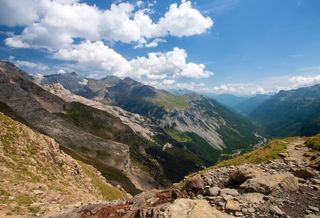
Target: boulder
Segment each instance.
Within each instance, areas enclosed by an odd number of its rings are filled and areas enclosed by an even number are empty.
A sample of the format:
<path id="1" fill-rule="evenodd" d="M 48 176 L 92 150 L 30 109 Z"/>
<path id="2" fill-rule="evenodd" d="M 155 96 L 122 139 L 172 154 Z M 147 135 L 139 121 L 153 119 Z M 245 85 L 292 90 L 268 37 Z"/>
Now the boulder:
<path id="1" fill-rule="evenodd" d="M 319 170 L 320 170 L 320 157 L 317 157 L 316 159 L 311 162 L 309 166 L 314 169 Z"/>
<path id="2" fill-rule="evenodd" d="M 284 158 L 288 157 L 288 153 L 278 153 L 278 155 L 279 157 Z"/>
<path id="3" fill-rule="evenodd" d="M 246 202 L 244 203 L 255 204 L 263 203 L 264 201 L 263 196 L 264 198 L 264 195 L 260 193 L 247 193 L 242 195 L 241 196 L 241 201 Z"/>
<path id="4" fill-rule="evenodd" d="M 221 189 L 218 187 L 217 186 L 209 188 L 208 193 L 208 195 L 212 196 L 216 196 L 219 195 Z"/>
<path id="5" fill-rule="evenodd" d="M 270 208 L 270 212 L 275 215 L 279 215 L 280 216 L 284 214 L 284 212 L 277 206 L 271 206 Z"/>
<path id="6" fill-rule="evenodd" d="M 197 176 L 193 176 L 193 177 L 188 179 L 186 183 L 186 189 L 189 190 L 197 190 L 204 189 L 204 182 L 200 175 L 195 175 Z"/>
<path id="7" fill-rule="evenodd" d="M 227 201 L 226 206 L 225 205 L 226 210 L 231 211 L 239 211 L 241 210 L 240 205 L 240 203 L 238 201 L 231 199 Z"/>
<path id="8" fill-rule="evenodd" d="M 264 194 L 269 194 L 273 192 L 282 191 L 297 191 L 299 187 L 298 179 L 291 174 L 287 173 L 283 174 L 278 174 L 263 176 L 255 178 L 249 179 L 239 187 L 249 192 L 256 192 Z"/>
<path id="9" fill-rule="evenodd" d="M 187 218 L 185 217 L 192 218 L 231 218 L 235 216 L 233 216 L 223 213 L 212 207 L 210 205 L 207 201 L 203 200 L 180 199 L 177 199 L 166 209 L 164 218 L 165 217 L 176 218 Z"/>
<path id="10" fill-rule="evenodd" d="M 220 192 L 221 195 L 225 195 L 238 196 L 240 195 L 238 191 L 236 189 L 224 188 L 226 189 L 221 189 Z"/>
<path id="11" fill-rule="evenodd" d="M 243 166 L 243 167 L 238 168 L 238 169 L 231 173 L 229 179 L 234 182 L 238 184 L 241 184 L 245 182 L 246 180 L 257 177 L 262 176 L 264 173 L 261 169 L 257 168 Z"/>
<path id="12" fill-rule="evenodd" d="M 297 168 L 292 171 L 293 174 L 297 177 L 305 179 L 309 179 L 315 177 L 316 175 L 316 174 L 313 169 L 306 167 L 302 168 Z"/>

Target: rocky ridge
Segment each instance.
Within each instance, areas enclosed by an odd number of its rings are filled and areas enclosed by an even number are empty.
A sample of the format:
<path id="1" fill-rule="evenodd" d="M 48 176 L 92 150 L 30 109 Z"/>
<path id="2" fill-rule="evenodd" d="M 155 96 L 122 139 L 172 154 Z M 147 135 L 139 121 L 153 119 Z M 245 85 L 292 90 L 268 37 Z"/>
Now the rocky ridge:
<path id="1" fill-rule="evenodd" d="M 303 217 L 314 218 L 320 216 L 319 208 L 320 202 L 320 177 L 319 173 L 320 157 L 320 152 L 307 147 L 304 143 L 304 139 L 289 140 L 285 150 L 277 153 L 278 158 L 255 164 L 251 163 L 244 164 L 237 166 L 214 167 L 188 177 L 180 183 L 167 190 L 155 190 L 143 193 L 121 203 L 107 204 L 94 204 L 88 205 L 78 208 L 70 208 L 56 216 L 61 218 L 70 216 L 101 217 L 161 217 L 165 218 L 170 217 L 174 218 L 219 217 Z"/>
<path id="2" fill-rule="evenodd" d="M 68 90 L 63 87 L 60 83 L 52 83 L 50 84 L 42 85 L 43 88 L 53 94 L 58 96 L 67 102 L 79 102 L 83 104 L 87 105 L 106 112 L 120 119 L 123 123 L 131 128 L 135 132 L 139 134 L 143 137 L 149 140 L 153 141 L 152 137 L 154 134 L 148 126 L 152 125 L 146 118 L 138 114 L 131 113 L 122 109 L 121 107 L 107 105 L 97 101 L 88 99 L 78 95 L 73 94 Z"/>

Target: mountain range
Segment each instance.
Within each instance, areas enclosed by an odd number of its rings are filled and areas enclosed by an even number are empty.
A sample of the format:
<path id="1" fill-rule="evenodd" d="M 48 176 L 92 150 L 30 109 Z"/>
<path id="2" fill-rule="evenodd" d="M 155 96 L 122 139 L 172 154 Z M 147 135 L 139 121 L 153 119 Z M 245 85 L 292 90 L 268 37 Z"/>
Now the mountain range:
<path id="1" fill-rule="evenodd" d="M 113 184 L 120 185 L 130 193 L 134 193 L 155 187 L 164 186 L 180 180 L 189 173 L 214 163 L 223 157 L 248 150 L 261 142 L 261 138 L 257 135 L 253 124 L 245 118 L 231 111 L 215 101 L 197 94 L 192 93 L 180 96 L 142 84 L 129 78 L 121 79 L 113 76 L 109 76 L 100 80 L 83 78 L 75 73 L 59 74 L 35 78 L 22 71 L 12 64 L 7 62 L 0 62 L 0 101 L 4 108 L 8 108 L 15 113 L 7 113 L 8 116 L 14 116 L 29 126 L 34 129 L 55 139 L 60 145 L 61 149 L 71 156 L 95 167 Z"/>
<path id="2" fill-rule="evenodd" d="M 193 92 L 175 94 L 143 84 L 130 78 L 119 78 L 111 75 L 101 79 L 84 78 L 75 73 L 58 74 L 34 77 L 22 71 L 10 62 L 0 62 L 0 157 L 5 179 L 0 181 L 0 203 L 8 204 L 16 202 L 20 211 L 34 214 L 45 213 L 52 209 L 52 202 L 67 203 L 122 199 L 135 195 L 127 209 L 136 206 L 140 198 L 150 198 L 154 195 L 161 200 L 172 201 L 176 195 L 194 197 L 194 193 L 207 195 L 209 192 L 199 192 L 193 189 L 183 195 L 178 191 L 169 192 L 171 197 L 154 191 L 144 192 L 156 188 L 170 187 L 172 183 L 178 182 L 184 179 L 181 184 L 172 186 L 174 190 L 182 184 L 189 188 L 189 174 L 210 166 L 221 160 L 229 159 L 220 163 L 257 163 L 282 157 L 288 172 L 296 168 L 288 169 L 287 154 L 292 158 L 304 159 L 294 151 L 298 149 L 311 155 L 307 164 L 316 158 L 308 150 L 318 150 L 318 136 L 307 138 L 294 137 L 272 141 L 262 148 L 258 148 L 269 138 L 300 135 L 305 136 L 314 135 L 320 131 L 320 85 L 280 92 L 274 95 L 260 95 L 242 99 L 236 104 L 226 106 L 212 99 Z M 223 178 L 223 186 L 228 189 L 234 185 L 228 183 L 227 175 L 218 169 L 209 171 L 214 175 L 215 182 L 207 180 L 209 186 L 216 184 Z M 268 163 L 282 170 L 282 163 L 276 161 Z M 268 165 L 262 164 L 264 170 L 273 172 Z M 85 205 L 85 210 L 100 211 Z M 6 186 L 14 181 L 16 186 Z M 263 214 L 268 214 L 270 210 L 263 210 Z M 225 172 L 230 172 L 235 168 L 231 167 Z M 41 202 L 41 207 L 32 202 Z M 231 212 L 225 205 L 225 212 Z M 252 152 L 236 156 L 247 151 Z M 107 207 L 113 211 L 113 206 Z M 78 193 L 78 199 L 74 193 Z"/>

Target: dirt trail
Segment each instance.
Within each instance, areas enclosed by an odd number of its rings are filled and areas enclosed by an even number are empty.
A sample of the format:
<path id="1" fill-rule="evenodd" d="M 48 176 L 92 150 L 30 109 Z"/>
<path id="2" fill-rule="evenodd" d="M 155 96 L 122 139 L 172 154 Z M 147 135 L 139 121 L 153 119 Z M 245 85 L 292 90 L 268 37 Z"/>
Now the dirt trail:
<path id="1" fill-rule="evenodd" d="M 287 146 L 288 158 L 286 159 L 290 160 L 298 162 L 296 163 L 301 163 L 301 164 L 305 162 L 305 159 L 303 155 L 305 153 L 301 151 L 304 149 L 304 145 L 305 141 L 304 139 L 299 139 L 296 141 L 291 143 Z"/>

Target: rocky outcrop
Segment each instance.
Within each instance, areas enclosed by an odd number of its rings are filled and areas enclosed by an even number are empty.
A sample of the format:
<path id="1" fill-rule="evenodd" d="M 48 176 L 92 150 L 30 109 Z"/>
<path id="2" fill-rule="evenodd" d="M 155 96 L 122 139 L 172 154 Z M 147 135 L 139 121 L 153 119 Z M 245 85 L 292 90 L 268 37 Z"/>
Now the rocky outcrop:
<path id="1" fill-rule="evenodd" d="M 261 176 L 259 177 L 247 180 L 246 182 L 240 185 L 240 188 L 244 189 L 244 190 L 252 192 L 256 192 L 264 194 L 270 194 L 271 192 L 282 191 L 288 192 L 293 191 L 297 191 L 299 187 L 298 188 L 299 183 L 297 178 L 290 174 L 275 174 L 273 175 Z"/>
<path id="2" fill-rule="evenodd" d="M 164 213 L 164 217 L 177 218 L 231 218 L 234 216 L 227 215 L 212 207 L 210 205 L 207 201 L 203 200 L 180 199 L 179 199 L 177 199 L 168 207 Z"/>
<path id="3" fill-rule="evenodd" d="M 320 197 L 320 177 L 319 172 L 315 172 L 314 178 L 299 178 L 290 173 L 295 169 L 303 169 L 309 164 L 309 160 L 301 161 L 298 156 L 295 156 L 296 161 L 287 161 L 283 159 L 273 160 L 258 164 L 246 164 L 239 166 L 232 166 L 209 169 L 204 172 L 189 177 L 180 183 L 170 189 L 162 191 L 156 190 L 143 193 L 121 204 L 111 205 L 104 205 L 84 206 L 62 214 L 58 217 L 80 216 L 85 215 L 88 217 L 108 217 L 100 214 L 107 214 L 116 217 L 158 217 L 162 218 L 173 217 L 246 217 L 250 218 L 257 217 L 290 217 L 295 218 L 306 217 L 318 217 L 320 214 L 319 209 Z M 303 153 L 311 151 L 300 144 L 295 144 L 294 149 Z M 320 156 L 320 152 L 313 152 L 315 156 Z M 288 151 L 288 157 L 293 154 Z M 231 178 L 236 180 L 230 182 Z"/>
<path id="4" fill-rule="evenodd" d="M 244 166 L 239 168 L 238 169 L 231 173 L 230 178 L 231 181 L 235 183 L 240 184 L 244 183 L 246 180 L 262 176 L 264 173 L 261 169 L 252 167 L 248 167 Z"/>

